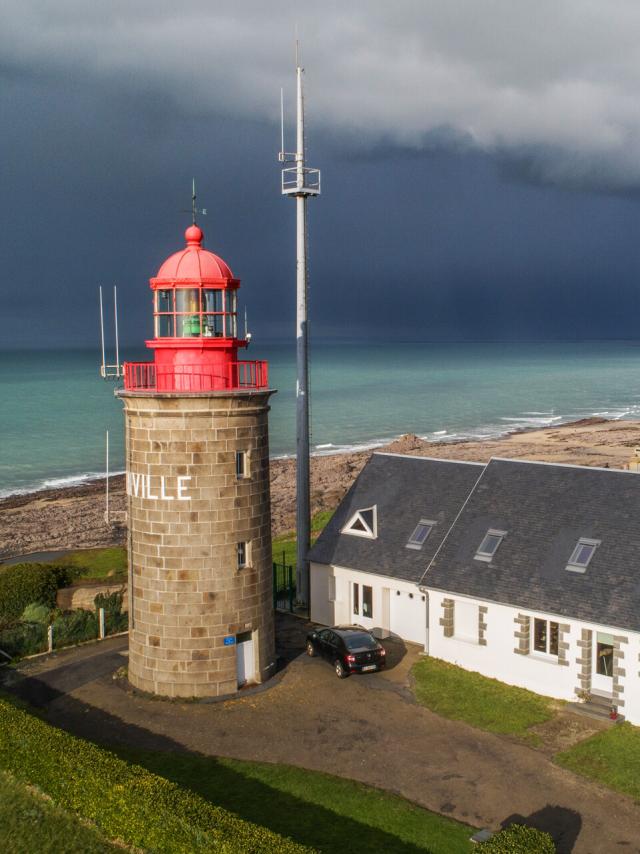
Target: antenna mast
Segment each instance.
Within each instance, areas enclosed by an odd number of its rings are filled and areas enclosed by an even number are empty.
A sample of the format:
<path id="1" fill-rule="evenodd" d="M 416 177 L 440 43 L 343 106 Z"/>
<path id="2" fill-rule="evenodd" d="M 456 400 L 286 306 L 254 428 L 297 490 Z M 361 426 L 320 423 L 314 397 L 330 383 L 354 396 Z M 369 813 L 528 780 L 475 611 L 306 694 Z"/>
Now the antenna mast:
<path id="1" fill-rule="evenodd" d="M 296 90 L 297 114 L 296 151 L 290 154 L 284 150 L 284 121 L 283 98 L 281 93 L 281 124 L 282 146 L 278 159 L 284 164 L 294 162 L 295 166 L 282 168 L 282 194 L 294 197 L 296 201 L 297 298 L 296 325 L 297 367 L 296 400 L 296 531 L 297 535 L 296 558 L 296 581 L 297 597 L 300 603 L 308 607 L 310 603 L 309 594 L 310 588 L 308 554 L 310 546 L 310 490 L 308 360 L 308 329 L 307 296 L 308 291 L 306 207 L 307 198 L 320 195 L 320 171 L 305 166 L 303 70 L 299 61 L 298 43 L 296 39 Z"/>
<path id="2" fill-rule="evenodd" d="M 101 376 L 105 379 L 120 379 L 123 375 L 123 367 L 120 363 L 119 358 L 119 343 L 118 320 L 117 295 L 117 286 L 113 287 L 114 317 L 115 357 L 115 364 L 106 364 L 105 347 L 104 320 L 103 301 L 102 286 L 99 286 L 100 331 L 101 341 L 101 352 L 102 360 L 100 370 Z"/>

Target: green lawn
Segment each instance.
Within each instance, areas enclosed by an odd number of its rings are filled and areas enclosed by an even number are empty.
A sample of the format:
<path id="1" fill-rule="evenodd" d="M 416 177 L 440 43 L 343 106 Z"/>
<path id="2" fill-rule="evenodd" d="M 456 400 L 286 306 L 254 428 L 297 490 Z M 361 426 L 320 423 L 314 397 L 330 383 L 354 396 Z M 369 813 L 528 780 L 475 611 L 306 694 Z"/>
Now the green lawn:
<path id="1" fill-rule="evenodd" d="M 400 797 L 344 779 L 288 766 L 207 757 L 188 754 L 135 752 L 126 752 L 126 758 L 164 777 L 243 818 L 326 854 L 377 854 L 383 852 L 390 854 L 461 854 L 475 849 L 469 840 L 475 829 L 418 807 Z"/>
<path id="2" fill-rule="evenodd" d="M 41 794 L 34 791 L 5 772 L 0 772 L 0 850 L 17 854 L 60 854 L 110 854 L 120 850 L 106 841 L 96 828 L 82 823 L 78 818 L 55 805 Z"/>
<path id="3" fill-rule="evenodd" d="M 88 580 L 111 579 L 119 581 L 126 581 L 127 575 L 127 555 L 125 547 L 111 547 L 98 549 L 87 549 L 71 552 L 63 557 L 50 561 L 50 563 L 69 565 L 77 568 L 80 572 L 78 580 Z"/>
<path id="4" fill-rule="evenodd" d="M 168 854 L 192 854 L 219 851 L 228 854 L 351 854 L 469 854 L 472 828 L 413 805 L 399 797 L 346 780 L 286 766 L 215 758 L 169 750 L 158 752 L 119 748 L 116 754 L 52 726 L 9 697 L 0 695 L 0 784 L 0 828 L 0 844 L 7 810 L 28 832 L 30 814 L 42 832 L 42 840 L 34 831 L 29 837 L 35 843 L 24 851 L 107 851 L 105 839 L 118 839 L 139 850 Z M 52 800 L 29 804 L 29 786 L 36 786 Z M 93 837 L 80 838 L 86 820 L 97 829 Z M 55 804 L 57 809 L 49 814 L 42 811 Z M 10 844 L 0 850 L 21 851 Z"/>
<path id="5" fill-rule="evenodd" d="M 625 723 L 615 726 L 577 744 L 565 752 L 556 755 L 555 760 L 562 766 L 578 774 L 598 781 L 612 788 L 640 800 L 640 729 Z"/>
<path id="6" fill-rule="evenodd" d="M 490 732 L 520 736 L 532 741 L 537 739 L 528 729 L 549 719 L 554 715 L 553 701 L 529 691 L 506 684 L 431 657 L 423 657 L 413 668 L 412 673 L 415 681 L 414 688 L 416 699 L 422 704 L 438 714 L 451 719 L 464 721 L 471 725 Z"/>

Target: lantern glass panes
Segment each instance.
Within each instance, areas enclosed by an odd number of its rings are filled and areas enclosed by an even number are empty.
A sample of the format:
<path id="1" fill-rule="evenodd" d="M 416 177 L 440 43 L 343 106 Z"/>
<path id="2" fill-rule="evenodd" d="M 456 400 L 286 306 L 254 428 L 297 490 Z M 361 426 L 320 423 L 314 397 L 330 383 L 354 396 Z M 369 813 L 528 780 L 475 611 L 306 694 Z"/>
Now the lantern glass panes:
<path id="1" fill-rule="evenodd" d="M 206 337 L 224 337 L 223 292 L 224 291 L 217 289 L 206 289 L 202 291 L 202 309 L 204 313 L 202 319 L 202 335 Z"/>
<path id="2" fill-rule="evenodd" d="M 174 318 L 173 314 L 162 314 L 156 316 L 156 328 L 155 333 L 156 337 L 174 337 Z"/>
<path id="3" fill-rule="evenodd" d="M 155 333 L 156 337 L 173 337 L 174 333 L 173 300 L 173 292 L 170 290 L 159 290 L 155 292 Z"/>
<path id="4" fill-rule="evenodd" d="M 196 337 L 201 335 L 199 297 L 199 289 L 189 288 L 176 289 L 175 295 L 176 307 L 176 337 Z"/>

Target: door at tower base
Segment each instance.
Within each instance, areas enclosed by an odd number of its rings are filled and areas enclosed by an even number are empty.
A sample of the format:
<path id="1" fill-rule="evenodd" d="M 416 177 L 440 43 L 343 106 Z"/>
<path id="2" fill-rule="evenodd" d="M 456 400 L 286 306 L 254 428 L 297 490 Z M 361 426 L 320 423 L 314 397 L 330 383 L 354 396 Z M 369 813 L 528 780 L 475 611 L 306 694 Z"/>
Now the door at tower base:
<path id="1" fill-rule="evenodd" d="M 253 632 L 247 632 L 237 636 L 236 640 L 237 660 L 237 675 L 238 687 L 254 680 L 255 676 Z"/>

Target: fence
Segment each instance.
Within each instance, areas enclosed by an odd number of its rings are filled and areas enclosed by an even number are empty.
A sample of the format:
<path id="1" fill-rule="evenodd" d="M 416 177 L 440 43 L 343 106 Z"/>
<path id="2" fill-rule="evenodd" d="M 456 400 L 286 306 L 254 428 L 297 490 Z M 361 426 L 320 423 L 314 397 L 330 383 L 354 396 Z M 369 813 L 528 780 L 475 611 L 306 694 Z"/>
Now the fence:
<path id="1" fill-rule="evenodd" d="M 282 563 L 273 562 L 273 593 L 274 609 L 281 610 L 294 611 L 294 606 L 296 589 L 294 565 L 286 565 L 285 558 L 285 552 L 283 552 Z"/>
<path id="2" fill-rule="evenodd" d="M 126 613 L 114 612 L 101 607 L 94 611 L 78 610 L 60 614 L 48 625 L 44 623 L 26 622 L 17 623 L 0 630 L 0 664 L 13 660 L 41 654 L 91 641 L 100 640 L 128 631 L 128 617 Z"/>

